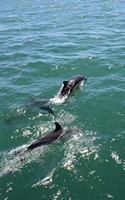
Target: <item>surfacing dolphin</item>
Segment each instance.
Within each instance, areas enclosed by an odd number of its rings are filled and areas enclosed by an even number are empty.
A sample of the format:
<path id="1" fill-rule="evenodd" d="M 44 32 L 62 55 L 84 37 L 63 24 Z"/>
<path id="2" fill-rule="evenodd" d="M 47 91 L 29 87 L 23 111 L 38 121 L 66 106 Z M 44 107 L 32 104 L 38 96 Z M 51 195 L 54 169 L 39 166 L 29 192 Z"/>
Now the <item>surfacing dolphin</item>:
<path id="1" fill-rule="evenodd" d="M 40 98 L 36 98 L 32 97 L 32 101 L 31 101 L 24 106 L 23 107 L 22 109 L 18 109 L 16 113 L 11 117 L 8 119 L 4 120 L 6 123 L 11 124 L 14 119 L 23 115 L 30 109 L 34 107 L 38 107 L 47 111 L 53 115 L 54 115 L 54 112 L 52 108 L 51 107 L 52 104 L 60 103 L 60 102 L 62 103 L 74 90 L 79 87 L 81 83 L 86 81 L 88 79 L 81 75 L 76 75 L 78 76 L 75 76 L 66 81 L 63 82 L 63 86 L 62 87 L 55 97 L 53 98 L 44 97 Z M 63 101 L 62 100 L 63 98 Z"/>
<path id="2" fill-rule="evenodd" d="M 41 146 L 48 145 L 55 142 L 59 140 L 66 135 L 70 133 L 74 133 L 75 134 L 81 131 L 79 127 L 77 126 L 67 126 L 63 128 L 61 126 L 59 123 L 55 122 L 55 129 L 51 132 L 45 135 L 38 139 L 30 145 L 27 148 L 24 152 L 20 151 L 14 151 L 14 154 L 19 156 L 21 163 L 22 164 L 24 163 L 25 159 L 25 154 L 30 151 L 36 148 Z"/>
<path id="3" fill-rule="evenodd" d="M 56 126 L 54 130 L 51 132 L 43 136 L 34 142 L 29 146 L 28 147 L 26 151 L 29 151 L 34 149 L 35 148 L 40 147 L 38 146 L 48 145 L 54 142 L 59 140 L 63 137 L 69 133 L 76 131 L 80 130 L 79 129 L 78 127 L 74 126 L 75 127 L 69 126 L 71 127 L 66 127 L 62 128 L 60 124 L 56 122 L 55 121 L 55 126 Z"/>
<path id="4" fill-rule="evenodd" d="M 64 80 L 63 85 L 61 89 L 57 95 L 59 98 L 64 98 L 69 96 L 75 89 L 79 87 L 81 83 L 87 80 L 87 78 L 85 78 L 85 77 L 81 75 L 76 75 L 78 76 L 75 76 L 71 78 L 67 81 L 65 81 Z"/>

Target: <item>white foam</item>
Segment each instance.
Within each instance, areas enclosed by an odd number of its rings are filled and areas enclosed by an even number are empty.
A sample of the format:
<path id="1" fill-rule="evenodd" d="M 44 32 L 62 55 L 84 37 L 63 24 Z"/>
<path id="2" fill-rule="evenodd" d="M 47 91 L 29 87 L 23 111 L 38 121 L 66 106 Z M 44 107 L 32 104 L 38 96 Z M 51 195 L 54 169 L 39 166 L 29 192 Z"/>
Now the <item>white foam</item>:
<path id="1" fill-rule="evenodd" d="M 27 146 L 28 145 L 23 145 L 18 147 L 14 149 L 12 149 L 12 150 L 7 153 L 9 154 L 14 154 L 14 153 L 22 150 L 26 148 Z"/>
<path id="2" fill-rule="evenodd" d="M 55 97 L 50 99 L 50 102 L 54 104 L 62 104 L 65 100 L 67 97 L 67 96 L 60 98 L 59 97 L 57 94 Z"/>

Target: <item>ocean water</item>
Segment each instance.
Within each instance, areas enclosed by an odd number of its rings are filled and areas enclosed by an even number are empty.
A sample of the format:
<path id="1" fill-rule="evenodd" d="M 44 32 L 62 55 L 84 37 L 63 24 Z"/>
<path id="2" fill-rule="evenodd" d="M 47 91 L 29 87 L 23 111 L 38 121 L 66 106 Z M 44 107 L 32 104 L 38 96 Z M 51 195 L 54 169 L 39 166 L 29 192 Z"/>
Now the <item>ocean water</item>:
<path id="1" fill-rule="evenodd" d="M 125 1 L 115 0 L 98 0 L 92 1 L 72 0 L 68 1 L 46 0 L 47 1 L 39 0 L 6 0 L 0 2 L 0 108 L 0 200 L 54 199 L 69 200 L 97 200 L 116 199 L 123 200 L 125 196 L 125 5 Z M 77 90 L 62 103 L 52 105 L 55 116 L 48 112 L 36 106 L 25 111 L 22 107 L 31 101 L 30 97 L 54 97 L 58 92 L 62 86 L 62 82 L 76 75 L 82 75 L 87 77 L 87 81 Z M 79 126 L 80 130 L 57 142 L 49 145 L 37 148 L 26 154 L 24 162 L 22 163 L 19 155 L 15 155 L 16 150 L 23 152 L 32 142 L 54 129 L 54 121 L 57 121 L 63 127 L 71 125 Z M 4 121 L 10 118 L 16 116 L 10 124 Z"/>

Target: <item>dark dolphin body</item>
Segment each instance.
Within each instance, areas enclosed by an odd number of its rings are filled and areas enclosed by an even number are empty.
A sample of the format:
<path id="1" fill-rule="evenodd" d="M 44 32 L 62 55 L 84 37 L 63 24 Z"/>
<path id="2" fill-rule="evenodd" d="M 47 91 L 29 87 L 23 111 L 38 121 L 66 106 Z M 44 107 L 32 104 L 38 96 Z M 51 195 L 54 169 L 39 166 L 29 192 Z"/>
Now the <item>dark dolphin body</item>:
<path id="1" fill-rule="evenodd" d="M 55 127 L 54 131 L 51 132 L 43 136 L 31 144 L 27 149 L 27 151 L 31 150 L 40 146 L 47 145 L 56 141 L 57 140 L 61 139 L 62 137 L 71 132 L 73 132 L 74 129 L 78 130 L 78 129 L 70 127 L 66 127 L 62 128 L 56 121 L 55 123 L 56 127 Z"/>
<path id="2" fill-rule="evenodd" d="M 49 103 L 50 98 L 48 97 L 43 97 L 39 98 L 31 97 L 31 100 L 33 101 L 28 102 L 24 107 L 25 109 L 29 109 L 34 107 L 38 107 L 47 103 L 48 101 Z"/>
<path id="3" fill-rule="evenodd" d="M 63 86 L 61 90 L 59 91 L 58 96 L 60 98 L 62 98 L 71 94 L 75 89 L 79 87 L 79 86 L 82 82 L 87 80 L 88 79 L 83 76 L 79 75 L 77 76 L 75 76 L 71 78 L 67 81 L 65 81 L 63 82 Z"/>
<path id="4" fill-rule="evenodd" d="M 14 151 L 14 154 L 19 156 L 21 163 L 22 164 L 24 163 L 25 159 L 25 154 L 30 151 L 40 146 L 48 145 L 59 140 L 66 135 L 70 133 L 74 133 L 75 134 L 79 132 L 80 131 L 81 131 L 79 127 L 77 126 L 67 126 L 63 128 L 61 126 L 59 123 L 55 122 L 55 126 L 56 126 L 54 130 L 54 131 L 51 132 L 43 136 L 34 142 L 29 146 L 27 148 L 24 152 L 18 151 Z"/>
<path id="5" fill-rule="evenodd" d="M 49 112 L 49 113 L 54 114 L 53 110 L 47 105 L 49 102 L 50 98 L 48 97 L 43 97 L 39 98 L 31 97 L 31 101 L 29 102 L 20 109 L 15 110 L 15 114 L 11 117 L 3 121 L 7 123 L 7 124 L 11 124 L 14 119 L 19 117 L 25 115 L 28 110 L 30 110 L 35 107 L 38 107 Z"/>
<path id="6" fill-rule="evenodd" d="M 26 104 L 25 108 L 26 106 L 26 110 L 27 109 L 34 107 L 36 107 L 36 106 L 40 108 L 41 109 L 45 110 L 52 114 L 54 114 L 53 110 L 49 107 L 50 106 L 46 104 L 50 104 L 49 103 L 50 98 L 48 97 L 43 97 L 41 98 L 32 98 L 32 101 Z M 45 103 L 46 105 L 44 105 Z"/>

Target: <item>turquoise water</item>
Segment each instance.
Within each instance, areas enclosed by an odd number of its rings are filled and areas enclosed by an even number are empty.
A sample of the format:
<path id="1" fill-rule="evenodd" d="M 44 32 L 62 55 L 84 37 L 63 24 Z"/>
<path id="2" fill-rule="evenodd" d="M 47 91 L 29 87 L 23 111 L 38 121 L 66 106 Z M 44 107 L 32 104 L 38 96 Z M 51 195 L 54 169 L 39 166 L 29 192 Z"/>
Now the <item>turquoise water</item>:
<path id="1" fill-rule="evenodd" d="M 0 199 L 5 200 L 35 199 L 88 200 L 124 199 L 125 193 L 125 102 L 125 13 L 125 1 L 116 0 L 86 1 L 66 1 L 46 0 L 48 1 L 18 0 L 6 0 L 0 2 L 0 102 Z M 87 82 L 61 104 L 52 105 L 56 116 L 54 117 L 49 113 L 36 107 L 31 108 L 27 112 L 13 120 L 11 124 L 8 124 L 3 121 L 16 114 L 30 101 L 30 97 L 54 97 L 59 91 L 63 81 L 77 75 L 82 75 L 87 77 Z M 70 125 L 77 125 L 82 130 L 53 144 L 35 149 L 25 155 L 25 161 L 22 165 L 19 157 L 14 154 L 15 150 L 23 151 L 35 140 L 54 129 L 54 121 L 57 121 L 63 127 Z"/>

